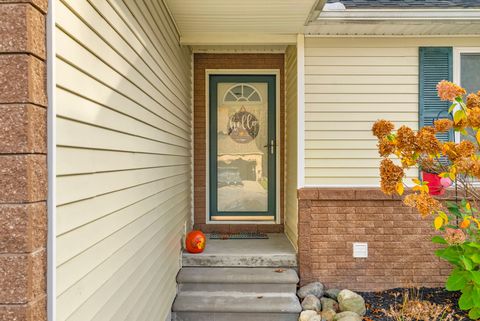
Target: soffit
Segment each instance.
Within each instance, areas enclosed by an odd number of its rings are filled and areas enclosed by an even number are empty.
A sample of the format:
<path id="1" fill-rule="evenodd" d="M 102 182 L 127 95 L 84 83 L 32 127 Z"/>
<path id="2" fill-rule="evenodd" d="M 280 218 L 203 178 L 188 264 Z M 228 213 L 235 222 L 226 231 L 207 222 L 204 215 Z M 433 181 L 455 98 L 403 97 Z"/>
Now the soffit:
<path id="1" fill-rule="evenodd" d="M 239 1 L 227 0 L 165 0 L 168 7 L 176 23 L 181 35 L 182 42 L 188 44 L 195 41 L 198 37 L 208 38 L 209 35 L 228 39 L 230 35 L 242 35 L 241 43 L 257 43 L 270 36 L 278 43 L 282 42 L 284 37 L 302 33 L 305 24 L 312 10 L 317 4 L 319 0 L 243 0 Z"/>

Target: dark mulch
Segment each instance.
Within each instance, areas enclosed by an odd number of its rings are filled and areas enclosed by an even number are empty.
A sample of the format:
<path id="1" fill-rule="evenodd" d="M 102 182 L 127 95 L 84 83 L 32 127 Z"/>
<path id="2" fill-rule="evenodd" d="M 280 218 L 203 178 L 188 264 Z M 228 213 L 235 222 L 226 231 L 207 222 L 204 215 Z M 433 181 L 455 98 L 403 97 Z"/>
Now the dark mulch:
<path id="1" fill-rule="evenodd" d="M 403 298 L 403 294 L 409 289 L 402 288 L 398 288 L 380 292 L 359 292 L 365 299 L 367 306 L 367 313 L 363 321 L 392 321 L 392 318 L 385 316 L 382 310 L 389 310 L 390 305 L 401 304 Z M 455 320 L 462 321 L 470 320 L 465 312 L 460 310 L 457 303 L 460 293 L 456 292 L 449 292 L 442 288 L 420 288 L 419 291 L 420 298 L 430 301 L 437 304 L 451 306 L 451 310 L 448 312 L 455 312 Z"/>

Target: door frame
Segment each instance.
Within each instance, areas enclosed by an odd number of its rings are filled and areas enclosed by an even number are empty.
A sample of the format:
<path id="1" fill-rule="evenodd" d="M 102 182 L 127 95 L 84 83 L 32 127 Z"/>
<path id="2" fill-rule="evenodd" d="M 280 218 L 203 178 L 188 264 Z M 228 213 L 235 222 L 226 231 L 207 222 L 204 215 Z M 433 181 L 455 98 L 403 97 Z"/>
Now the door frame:
<path id="1" fill-rule="evenodd" d="M 281 224 L 281 216 L 280 203 L 281 200 L 280 189 L 281 182 L 280 177 L 280 159 L 282 144 L 280 137 L 280 69 L 205 69 L 205 123 L 206 133 L 205 138 L 206 148 L 205 152 L 206 162 L 206 166 L 205 170 L 207 179 L 205 185 L 206 191 L 205 195 L 206 213 L 206 224 Z M 276 171 L 276 205 L 275 220 L 210 220 L 210 184 L 209 180 L 210 174 L 210 168 L 209 170 L 210 160 L 209 152 L 210 140 L 209 128 L 210 118 L 209 112 L 210 106 L 210 85 L 209 83 L 210 75 L 263 75 L 276 76 L 275 118 L 276 124 Z"/>

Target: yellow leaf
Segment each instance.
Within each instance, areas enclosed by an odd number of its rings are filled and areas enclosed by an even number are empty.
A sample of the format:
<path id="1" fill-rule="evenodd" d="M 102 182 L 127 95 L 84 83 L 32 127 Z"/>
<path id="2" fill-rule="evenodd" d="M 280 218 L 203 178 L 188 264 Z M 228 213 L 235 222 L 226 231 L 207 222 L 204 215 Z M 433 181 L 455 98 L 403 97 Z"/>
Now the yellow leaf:
<path id="1" fill-rule="evenodd" d="M 421 183 L 419 179 L 415 178 L 413 178 L 412 181 L 416 184 L 420 185 Z"/>
<path id="2" fill-rule="evenodd" d="M 477 225 L 477 228 L 480 229 L 480 221 L 475 218 L 472 218 L 473 222 L 474 220 Z"/>
<path id="3" fill-rule="evenodd" d="M 412 188 L 414 192 L 415 191 L 422 191 L 423 190 L 422 186 L 418 185 L 417 185 Z"/>
<path id="4" fill-rule="evenodd" d="M 449 177 L 449 173 L 447 172 L 443 172 L 438 175 L 443 178 Z"/>
<path id="5" fill-rule="evenodd" d="M 439 216 L 437 216 L 434 220 L 434 226 L 436 230 L 438 230 L 442 227 L 443 223 L 443 219 Z"/>
<path id="6" fill-rule="evenodd" d="M 467 202 L 465 207 L 467 207 L 465 208 L 469 211 L 471 211 L 471 207 L 470 203 Z"/>
<path id="7" fill-rule="evenodd" d="M 477 143 L 478 141 L 480 144 L 480 132 L 479 130 L 476 134 Z"/>
<path id="8" fill-rule="evenodd" d="M 439 217 L 441 217 L 445 223 L 446 225 L 449 221 L 448 217 L 445 212 L 441 211 L 438 212 Z"/>
<path id="9" fill-rule="evenodd" d="M 403 195 L 404 191 L 404 187 L 402 182 L 398 182 L 396 186 L 396 190 L 399 195 Z"/>
<path id="10" fill-rule="evenodd" d="M 429 193 L 429 189 L 428 185 L 423 185 L 423 190 L 425 193 Z"/>
<path id="11" fill-rule="evenodd" d="M 455 180 L 455 174 L 453 173 L 449 173 L 449 177 L 452 181 Z"/>
<path id="12" fill-rule="evenodd" d="M 464 116 L 466 116 L 464 111 L 462 110 L 457 110 L 454 114 L 454 123 L 457 124 L 463 119 L 466 117 Z"/>

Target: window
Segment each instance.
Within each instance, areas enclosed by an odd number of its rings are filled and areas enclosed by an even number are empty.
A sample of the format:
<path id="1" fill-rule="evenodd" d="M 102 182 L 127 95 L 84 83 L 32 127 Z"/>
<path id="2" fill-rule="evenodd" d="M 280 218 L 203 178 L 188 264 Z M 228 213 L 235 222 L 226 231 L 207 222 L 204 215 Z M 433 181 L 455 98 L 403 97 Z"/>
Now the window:
<path id="1" fill-rule="evenodd" d="M 262 99 L 258 91 L 254 86 L 247 84 L 236 84 L 226 91 L 224 98 L 224 102 L 262 102 Z"/>
<path id="2" fill-rule="evenodd" d="M 480 47 L 474 48 L 471 47 L 467 48 L 454 48 L 453 66 L 454 78 L 454 82 L 465 88 L 468 94 L 473 92 L 475 93 L 480 90 Z M 461 137 L 459 133 L 455 133 L 455 139 L 457 142 L 460 141 Z"/>

